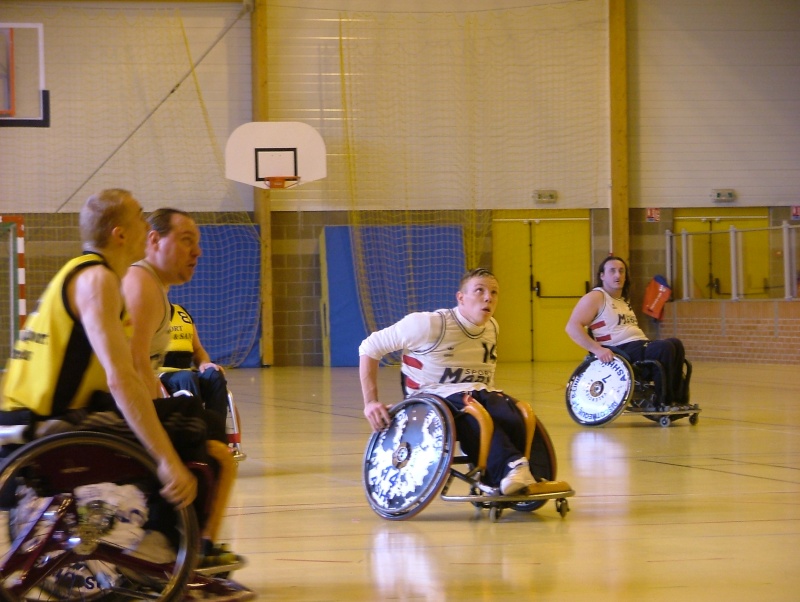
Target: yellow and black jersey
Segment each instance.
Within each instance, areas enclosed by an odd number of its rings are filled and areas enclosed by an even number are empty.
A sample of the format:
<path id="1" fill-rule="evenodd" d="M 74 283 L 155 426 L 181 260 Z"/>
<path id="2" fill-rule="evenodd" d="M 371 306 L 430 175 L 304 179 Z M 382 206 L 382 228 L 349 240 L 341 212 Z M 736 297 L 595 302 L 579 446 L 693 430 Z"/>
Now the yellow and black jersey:
<path id="1" fill-rule="evenodd" d="M 10 357 L 2 385 L 2 410 L 28 409 L 40 416 L 58 416 L 68 410 L 87 406 L 94 391 L 108 391 L 107 377 L 89 342 L 82 323 L 76 320 L 67 304 L 66 289 L 72 278 L 82 270 L 90 266 L 101 265 L 108 267 L 103 257 L 95 253 L 86 253 L 67 262 L 50 282 L 39 300 L 35 311 L 28 316 Z M 127 322 L 124 309 L 120 319 Z M 126 327 L 130 334 L 130 323 Z"/>
<path id="2" fill-rule="evenodd" d="M 164 369 L 188 369 L 193 367 L 193 344 L 195 333 L 194 321 L 190 313 L 178 304 L 173 303 L 171 307 L 170 337 L 164 362 Z"/>

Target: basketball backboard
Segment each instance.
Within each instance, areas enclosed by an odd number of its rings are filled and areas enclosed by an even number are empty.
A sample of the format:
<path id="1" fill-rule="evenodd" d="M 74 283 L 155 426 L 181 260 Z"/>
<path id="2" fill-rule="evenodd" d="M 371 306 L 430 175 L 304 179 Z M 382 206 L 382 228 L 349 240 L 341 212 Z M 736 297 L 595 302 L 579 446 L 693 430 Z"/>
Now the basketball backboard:
<path id="1" fill-rule="evenodd" d="M 28 23 L 0 23 L 0 127 L 50 127 L 49 91 L 45 89 L 44 42 L 42 24 Z"/>
<path id="2" fill-rule="evenodd" d="M 279 187 L 275 183 L 280 182 L 280 187 L 289 187 L 293 185 L 300 185 L 326 177 L 326 148 L 323 139 L 313 127 L 301 122 L 251 122 L 239 126 L 230 136 L 226 145 L 226 177 L 235 181 L 262 188 Z"/>

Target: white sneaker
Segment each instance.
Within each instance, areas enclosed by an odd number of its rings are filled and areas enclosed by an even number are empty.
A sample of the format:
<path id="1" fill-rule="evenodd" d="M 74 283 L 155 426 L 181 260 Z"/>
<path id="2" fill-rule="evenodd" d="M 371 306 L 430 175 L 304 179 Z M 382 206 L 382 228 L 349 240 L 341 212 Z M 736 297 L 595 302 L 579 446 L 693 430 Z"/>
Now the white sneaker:
<path id="1" fill-rule="evenodd" d="M 530 472 L 528 460 L 523 457 L 515 461 L 508 463 L 510 469 L 501 482 L 500 488 L 503 495 L 512 495 L 536 483 L 536 481 Z"/>

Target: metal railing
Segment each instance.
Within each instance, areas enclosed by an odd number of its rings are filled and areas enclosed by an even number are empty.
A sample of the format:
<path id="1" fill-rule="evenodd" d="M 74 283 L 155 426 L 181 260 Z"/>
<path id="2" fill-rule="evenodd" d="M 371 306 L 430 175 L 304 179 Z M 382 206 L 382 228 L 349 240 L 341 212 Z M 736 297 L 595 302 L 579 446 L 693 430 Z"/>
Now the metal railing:
<path id="1" fill-rule="evenodd" d="M 744 286 L 745 280 L 763 279 L 764 295 L 775 297 L 770 291 L 775 288 L 782 288 L 784 299 L 797 299 L 799 274 L 798 269 L 798 247 L 797 238 L 800 225 L 791 225 L 785 220 L 781 226 L 765 228 L 741 229 L 731 226 L 728 230 L 696 232 L 681 231 L 679 234 L 666 230 L 666 277 L 669 284 L 675 289 L 678 257 L 680 253 L 680 284 L 682 291 L 681 299 L 686 300 L 697 298 L 692 295 L 695 268 L 694 261 L 694 242 L 698 236 L 709 237 L 729 236 L 727 263 L 719 260 L 715 264 L 716 269 L 727 269 L 730 274 L 719 274 L 719 276 L 730 276 L 730 293 L 721 293 L 720 288 L 720 278 L 715 276 L 711 266 L 713 258 L 709 257 L 709 277 L 707 287 L 722 296 L 729 296 L 730 300 L 739 300 L 746 297 Z M 765 274 L 746 273 L 745 236 L 757 232 L 768 232 L 767 257 L 760 258 L 768 266 Z M 780 258 L 780 267 L 776 258 Z"/>

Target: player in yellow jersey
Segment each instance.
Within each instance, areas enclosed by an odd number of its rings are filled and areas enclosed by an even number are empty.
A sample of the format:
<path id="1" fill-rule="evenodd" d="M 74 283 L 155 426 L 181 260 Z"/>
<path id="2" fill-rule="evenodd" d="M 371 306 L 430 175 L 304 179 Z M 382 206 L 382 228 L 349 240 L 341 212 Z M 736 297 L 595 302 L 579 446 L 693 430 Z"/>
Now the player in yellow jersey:
<path id="1" fill-rule="evenodd" d="M 97 428 L 92 410 L 111 410 L 119 413 L 131 431 L 156 461 L 164 497 L 181 507 L 193 502 L 197 491 L 196 480 L 186 467 L 162 424 L 171 415 L 184 410 L 180 400 L 159 400 L 155 403 L 146 385 L 136 372 L 124 326 L 125 316 L 120 281 L 132 263 L 142 258 L 148 229 L 140 204 L 128 190 L 110 189 L 91 196 L 80 210 L 80 228 L 84 255 L 67 263 L 53 278 L 30 316 L 8 362 L 2 385 L 2 419 L 6 424 L 27 414 L 32 430 L 46 418 L 59 417 L 79 428 Z M 192 437 L 183 432 L 179 451 L 184 456 L 203 452 L 205 431 L 201 429 Z"/>
<path id="2" fill-rule="evenodd" d="M 206 408 L 226 418 L 228 409 L 228 390 L 223 367 L 213 362 L 201 342 L 193 317 L 182 305 L 172 303 L 171 308 L 170 339 L 161 369 L 160 379 L 167 391 L 171 394 L 184 390 L 201 399 Z"/>

